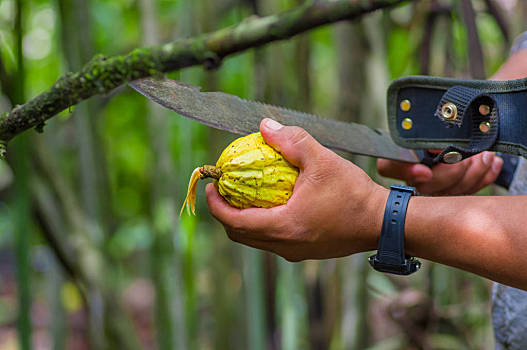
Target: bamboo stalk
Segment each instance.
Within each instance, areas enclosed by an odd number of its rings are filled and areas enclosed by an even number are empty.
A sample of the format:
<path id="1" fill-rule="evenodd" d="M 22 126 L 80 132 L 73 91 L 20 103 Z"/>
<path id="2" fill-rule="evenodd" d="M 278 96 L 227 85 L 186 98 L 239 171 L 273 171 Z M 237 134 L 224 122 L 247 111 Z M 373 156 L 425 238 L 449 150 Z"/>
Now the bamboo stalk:
<path id="1" fill-rule="evenodd" d="M 91 239 L 97 245 L 101 244 L 105 225 L 102 219 L 102 215 L 105 211 L 102 204 L 107 202 L 101 197 L 104 192 L 101 185 L 103 175 L 100 171 L 103 161 L 95 155 L 103 153 L 97 147 L 100 143 L 97 139 L 95 128 L 95 119 L 85 117 L 94 114 L 95 106 L 93 101 L 88 101 L 79 105 L 74 112 L 75 116 L 72 121 L 75 125 L 76 140 L 78 144 L 79 164 L 79 181 L 83 211 L 91 225 L 86 228 Z M 87 0 L 81 0 L 69 1 L 59 0 L 62 41 L 62 47 L 67 64 L 72 69 L 77 69 L 81 67 L 83 61 L 92 55 L 90 29 L 90 12 Z M 107 347 L 106 338 L 100 334 L 105 334 L 105 302 L 100 290 L 89 286 L 87 291 L 90 331 L 90 346 L 95 349 L 102 349 Z"/>
<path id="2" fill-rule="evenodd" d="M 476 24 L 476 14 L 472 4 L 471 0 L 462 0 L 460 3 L 461 10 L 467 33 L 467 45 L 469 60 L 469 68 L 472 78 L 479 79 L 485 79 L 485 67 L 482 47 Z"/>
<path id="3" fill-rule="evenodd" d="M 264 263 L 263 265 L 264 253 L 261 251 L 247 247 L 243 247 L 242 251 L 243 271 L 243 278 L 245 293 L 245 318 L 247 322 L 247 344 L 246 348 L 250 350 L 264 350 L 268 348 L 267 339 L 265 298 Z M 257 49 L 253 56 L 253 66 L 254 82 L 253 80 L 254 93 L 253 97 L 257 100 L 264 100 L 266 81 L 266 74 L 267 70 L 265 65 L 266 57 L 265 49 Z M 257 16 L 261 16 L 261 0 L 253 0 L 251 4 L 252 13 Z"/>
<path id="4" fill-rule="evenodd" d="M 30 203 L 28 187 L 29 167 L 29 160 L 26 156 L 29 144 L 29 140 L 27 136 L 22 136 L 16 144 L 15 149 L 14 174 L 16 174 L 15 187 L 14 213 L 15 223 L 14 242 L 15 246 L 17 269 L 17 286 L 18 308 L 18 332 L 20 344 L 20 349 L 25 350 L 31 349 L 31 303 L 32 305 L 30 281 L 31 277 L 30 268 L 30 248 L 31 222 Z"/>
<path id="5" fill-rule="evenodd" d="M 176 208 L 174 189 L 176 185 L 173 179 L 176 172 L 171 157 L 167 131 L 169 130 L 165 112 L 159 105 L 149 102 L 147 119 L 153 159 L 154 169 L 151 182 L 152 228 L 154 234 L 151 252 L 152 277 L 156 294 L 155 305 L 156 335 L 158 348 L 163 349 L 185 348 L 186 341 L 184 327 L 177 327 L 177 319 L 181 317 L 182 311 L 178 302 L 183 299 L 179 266 L 180 257 L 174 246 L 174 229 L 177 225 L 177 218 L 174 213 Z M 156 0 L 140 0 L 140 8 L 143 37 L 142 41 L 144 45 L 153 45 L 158 44 L 158 34 L 156 9 L 157 5 Z"/>
<path id="6" fill-rule="evenodd" d="M 292 100 L 301 110 L 306 107 L 300 104 L 310 104 L 310 82 L 307 65 L 309 61 L 308 57 L 302 55 L 309 51 L 309 37 L 296 38 L 292 46 L 276 46 L 267 48 L 262 56 L 265 60 L 265 77 L 261 82 L 265 88 L 264 92 L 271 103 L 282 105 Z M 278 257 L 277 269 L 276 300 L 275 308 L 280 338 L 280 348 L 284 350 L 305 349 L 310 349 L 309 334 L 308 308 L 303 276 L 303 263 L 290 263 Z M 285 83 L 286 71 L 285 65 L 272 65 L 272 62 L 284 62 L 291 53 L 302 60 L 296 61 L 295 78 L 297 84 L 295 88 L 288 90 Z M 259 2 L 257 6 L 267 13 L 272 13 L 281 7 L 280 1 L 271 1 Z"/>
<path id="7" fill-rule="evenodd" d="M 302 265 L 297 263 L 291 263 L 284 260 L 280 259 L 278 264 L 279 270 L 277 289 L 277 305 L 280 329 L 281 343 L 281 349 L 285 350 L 310 349 L 308 329 L 308 321 L 307 319 L 308 313 L 302 276 Z"/>
<path id="8" fill-rule="evenodd" d="M 200 316 L 198 307 L 196 254 L 198 253 L 196 249 L 196 241 L 197 227 L 199 223 L 198 218 L 193 216 L 185 216 L 179 220 L 177 236 L 178 239 L 180 259 L 179 264 L 181 268 L 181 291 L 183 298 L 184 304 L 182 328 L 185 332 L 185 338 L 187 342 L 187 348 L 192 350 L 196 349 L 200 349 L 201 341 L 199 334 L 199 328 Z M 195 166 L 197 159 L 197 152 L 194 151 L 194 147 L 198 142 L 196 131 L 202 126 L 198 125 L 192 125 L 191 121 L 185 118 L 178 119 L 178 130 L 177 137 L 182 147 L 179 149 L 182 154 L 177 160 L 176 167 L 181 173 L 190 173 Z M 186 1 L 182 3 L 182 8 L 177 18 L 178 24 L 175 31 L 179 37 L 185 38 L 196 34 L 197 16 L 196 10 L 198 5 L 196 1 Z M 182 80 L 192 79 L 196 77 L 189 71 L 179 73 Z"/>
<path id="9" fill-rule="evenodd" d="M 364 87 L 364 83 L 367 79 L 367 63 L 371 58 L 371 47 L 366 37 L 367 30 L 363 22 L 351 23 L 347 22 L 336 25 L 337 56 L 339 75 L 338 117 L 347 122 L 369 122 L 362 117 L 361 112 L 371 100 L 369 93 Z M 342 349 L 362 349 L 367 348 L 370 334 L 367 319 L 369 309 L 366 278 L 368 271 L 364 269 L 363 262 L 365 258 L 361 253 L 356 257 L 348 257 L 338 261 L 340 274 L 339 278 L 342 284 L 341 293 L 342 310 L 340 317 L 340 338 L 338 342 Z M 366 169 L 368 165 L 367 160 L 363 157 L 352 156 L 352 160 L 357 164 Z M 363 116 L 369 118 L 370 114 Z"/>
<path id="10" fill-rule="evenodd" d="M 15 153 L 14 166 L 15 179 L 14 202 L 14 240 L 17 269 L 17 283 L 18 317 L 17 325 L 20 350 L 28 350 L 32 348 L 31 301 L 30 244 L 31 227 L 30 198 L 28 187 L 30 167 L 29 159 L 26 155 L 29 149 L 29 140 L 27 135 L 19 139 L 14 149 Z M 17 52 L 16 60 L 17 68 L 14 79 L 15 85 L 15 94 L 12 102 L 16 104 L 24 100 L 25 77 L 24 60 L 22 41 L 24 33 L 23 21 L 25 8 L 22 0 L 16 0 L 15 28 L 15 40 Z"/>
<path id="11" fill-rule="evenodd" d="M 52 348 L 55 350 L 61 350 L 66 349 L 66 333 L 67 327 L 65 319 L 67 315 L 62 302 L 61 294 L 63 285 L 65 281 L 64 274 L 61 268 L 51 250 L 47 249 L 44 252 L 47 267 L 46 272 L 47 282 L 47 297 L 50 302 L 51 317 L 50 324 L 50 337 L 52 340 Z"/>

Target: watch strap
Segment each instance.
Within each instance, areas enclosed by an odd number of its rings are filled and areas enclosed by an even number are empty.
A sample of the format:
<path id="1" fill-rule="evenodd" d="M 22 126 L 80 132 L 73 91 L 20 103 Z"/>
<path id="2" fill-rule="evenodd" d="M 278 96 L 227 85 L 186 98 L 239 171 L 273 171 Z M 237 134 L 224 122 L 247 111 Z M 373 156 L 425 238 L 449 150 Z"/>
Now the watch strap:
<path id="1" fill-rule="evenodd" d="M 418 270 L 422 264 L 419 261 L 406 255 L 404 249 L 404 234 L 405 220 L 408 203 L 410 198 L 416 190 L 412 187 L 397 185 L 392 185 L 390 193 L 387 200 L 379 242 L 377 254 L 370 257 L 369 261 L 372 267 L 379 271 L 401 275 L 408 275 Z"/>

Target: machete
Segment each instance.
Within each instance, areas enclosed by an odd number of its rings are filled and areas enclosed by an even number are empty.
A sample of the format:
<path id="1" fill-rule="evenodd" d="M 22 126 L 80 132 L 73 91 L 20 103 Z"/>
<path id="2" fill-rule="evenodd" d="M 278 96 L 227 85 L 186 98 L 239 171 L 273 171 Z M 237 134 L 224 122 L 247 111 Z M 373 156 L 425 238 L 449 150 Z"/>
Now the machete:
<path id="1" fill-rule="evenodd" d="M 260 121 L 265 118 L 271 118 L 285 125 L 295 125 L 303 128 L 323 145 L 333 149 L 363 155 L 415 163 L 421 160 L 415 151 L 400 147 L 393 142 L 388 132 L 378 129 L 374 130 L 364 125 L 350 122 L 344 122 L 262 103 L 243 99 L 237 96 L 221 92 L 201 92 L 199 87 L 194 86 L 165 78 L 147 78 L 134 81 L 129 84 L 132 88 L 153 101 L 184 116 L 209 126 L 237 134 L 248 134 L 259 130 Z"/>

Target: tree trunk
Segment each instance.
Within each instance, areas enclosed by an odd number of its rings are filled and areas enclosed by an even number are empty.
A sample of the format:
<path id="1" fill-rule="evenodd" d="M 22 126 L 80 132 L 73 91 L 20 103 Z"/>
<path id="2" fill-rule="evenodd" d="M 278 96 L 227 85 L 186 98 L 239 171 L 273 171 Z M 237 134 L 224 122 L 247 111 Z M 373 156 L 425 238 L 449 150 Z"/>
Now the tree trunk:
<path id="1" fill-rule="evenodd" d="M 365 32 L 364 24 L 360 22 L 355 23 L 345 22 L 336 26 L 337 56 L 339 77 L 338 118 L 347 122 L 364 122 L 362 111 L 371 102 L 369 92 L 365 87 L 367 80 L 367 68 L 366 63 L 370 59 L 371 52 Z M 339 267 L 337 271 L 341 276 L 342 289 L 341 301 L 342 305 L 340 329 L 342 349 L 366 349 L 369 343 L 370 332 L 367 319 L 369 309 L 368 305 L 369 301 L 366 280 L 369 267 L 362 262 L 366 258 L 361 254 L 356 257 L 348 257 L 338 261 Z M 364 169 L 368 169 L 369 159 L 365 157 L 351 156 L 351 160 Z"/>

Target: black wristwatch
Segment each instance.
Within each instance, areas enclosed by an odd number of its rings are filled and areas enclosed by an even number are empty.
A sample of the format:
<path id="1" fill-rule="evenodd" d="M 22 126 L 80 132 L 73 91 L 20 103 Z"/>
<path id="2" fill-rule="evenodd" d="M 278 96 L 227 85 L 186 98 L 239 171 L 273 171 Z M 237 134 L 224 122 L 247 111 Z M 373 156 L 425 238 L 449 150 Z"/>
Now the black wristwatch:
<path id="1" fill-rule="evenodd" d="M 391 185 L 391 190 L 387 200 L 379 242 L 377 254 L 369 257 L 369 262 L 372 267 L 378 271 L 400 275 L 408 275 L 416 271 L 421 267 L 421 263 L 414 258 L 406 255 L 404 249 L 404 234 L 405 220 L 408 203 L 411 196 L 415 194 L 415 190 L 413 187 L 398 185 Z"/>

